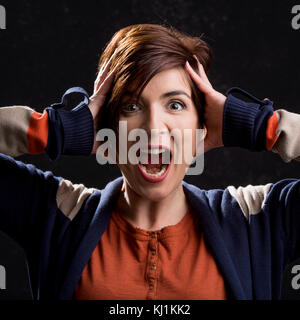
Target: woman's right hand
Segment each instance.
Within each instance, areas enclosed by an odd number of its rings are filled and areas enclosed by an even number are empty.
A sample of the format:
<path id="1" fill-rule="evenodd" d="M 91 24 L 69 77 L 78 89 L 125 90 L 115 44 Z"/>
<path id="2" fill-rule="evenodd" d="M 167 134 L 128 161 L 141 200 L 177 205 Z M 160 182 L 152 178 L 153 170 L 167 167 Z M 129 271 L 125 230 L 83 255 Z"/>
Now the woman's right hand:
<path id="1" fill-rule="evenodd" d="M 110 89 L 114 79 L 114 72 L 117 66 L 117 64 L 112 71 L 110 70 L 111 64 L 112 59 L 115 53 L 115 51 L 111 56 L 109 60 L 104 62 L 99 71 L 96 79 L 94 83 L 94 90 L 93 94 L 90 98 L 89 108 L 92 114 L 94 121 L 94 143 L 93 147 L 92 154 L 95 154 L 98 147 L 99 147 L 100 143 L 99 141 L 96 141 L 96 135 L 98 131 L 98 127 L 100 111 L 106 99 L 106 96 Z"/>

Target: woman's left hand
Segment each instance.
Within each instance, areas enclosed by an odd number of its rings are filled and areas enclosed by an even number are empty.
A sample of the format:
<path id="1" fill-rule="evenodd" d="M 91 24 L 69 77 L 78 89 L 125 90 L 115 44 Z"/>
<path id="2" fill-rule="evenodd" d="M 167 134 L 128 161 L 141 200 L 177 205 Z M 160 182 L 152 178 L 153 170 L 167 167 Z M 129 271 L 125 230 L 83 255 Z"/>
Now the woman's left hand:
<path id="1" fill-rule="evenodd" d="M 198 73 L 192 68 L 188 62 L 186 62 L 185 68 L 190 76 L 197 86 L 199 90 L 203 92 L 205 96 L 204 117 L 204 123 L 207 130 L 207 134 L 204 141 L 204 152 L 223 146 L 222 134 L 223 122 L 223 113 L 226 96 L 215 90 L 208 79 L 202 64 L 199 61 L 195 55 L 193 56 L 197 61 L 199 72 Z"/>

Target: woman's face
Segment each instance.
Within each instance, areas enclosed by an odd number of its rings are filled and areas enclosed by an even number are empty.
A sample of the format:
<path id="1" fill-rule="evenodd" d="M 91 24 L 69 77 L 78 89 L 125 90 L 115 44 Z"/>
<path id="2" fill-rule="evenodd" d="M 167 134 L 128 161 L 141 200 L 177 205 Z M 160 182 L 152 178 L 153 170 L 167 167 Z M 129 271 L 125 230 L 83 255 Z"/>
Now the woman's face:
<path id="1" fill-rule="evenodd" d="M 136 104 L 134 97 L 134 93 L 129 93 L 124 96 L 120 108 L 120 112 L 119 121 L 126 121 L 127 125 L 127 137 L 131 130 L 136 129 L 144 129 L 147 134 L 148 139 L 147 144 L 142 146 L 142 151 L 138 155 L 142 160 L 137 164 L 133 164 L 128 161 L 127 164 L 118 164 L 119 167 L 124 177 L 125 183 L 138 195 L 153 201 L 158 201 L 166 197 L 174 191 L 180 186 L 190 162 L 184 159 L 184 150 L 192 150 L 191 158 L 195 153 L 196 129 L 199 128 L 198 114 L 195 106 L 191 98 L 191 88 L 187 79 L 188 75 L 183 68 L 174 68 L 160 72 L 153 77 L 144 89 L 139 100 Z M 171 152 L 171 157 L 170 162 L 166 164 L 162 163 L 169 152 L 164 152 L 165 148 Z M 137 143 L 137 141 L 127 141 L 127 146 L 125 152 L 130 150 L 131 146 Z M 151 154 L 155 154 L 152 157 L 152 163 L 156 161 L 156 165 L 146 164 L 142 166 L 141 162 L 151 161 Z M 182 149 L 182 156 L 179 152 L 175 152 L 175 148 Z M 184 131 L 190 131 L 191 135 L 184 136 Z M 170 135 L 175 132 L 176 139 Z M 177 159 L 175 164 L 175 157 L 177 154 Z"/>

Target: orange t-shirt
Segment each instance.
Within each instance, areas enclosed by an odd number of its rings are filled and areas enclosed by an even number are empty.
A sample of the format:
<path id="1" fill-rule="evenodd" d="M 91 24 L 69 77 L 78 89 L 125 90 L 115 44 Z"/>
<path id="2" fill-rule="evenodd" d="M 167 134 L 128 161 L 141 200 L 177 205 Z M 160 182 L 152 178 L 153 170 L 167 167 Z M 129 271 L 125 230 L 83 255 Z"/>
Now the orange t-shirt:
<path id="1" fill-rule="evenodd" d="M 205 244 L 203 233 L 200 229 L 198 221 L 194 214 L 189 211 L 177 225 L 167 226 L 157 231 L 147 231 L 134 226 L 117 212 L 113 211 L 108 225 L 83 272 L 75 292 L 75 299 L 110 300 L 179 300 L 226 299 L 226 292 L 223 278 L 220 273 L 214 259 Z"/>

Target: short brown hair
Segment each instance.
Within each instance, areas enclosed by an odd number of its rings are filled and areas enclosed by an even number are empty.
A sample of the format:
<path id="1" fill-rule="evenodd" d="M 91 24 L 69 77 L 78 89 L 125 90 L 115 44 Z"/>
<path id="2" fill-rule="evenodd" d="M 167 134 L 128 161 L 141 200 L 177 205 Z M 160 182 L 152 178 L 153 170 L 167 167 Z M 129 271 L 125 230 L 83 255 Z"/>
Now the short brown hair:
<path id="1" fill-rule="evenodd" d="M 112 88 L 107 96 L 105 104 L 101 111 L 99 129 L 104 128 L 110 128 L 117 131 L 117 123 L 119 115 L 119 110 L 124 93 L 135 83 L 137 87 L 133 89 L 137 94 L 137 101 L 143 90 L 149 81 L 158 73 L 167 69 L 179 67 L 184 67 L 187 60 L 194 69 L 198 70 L 196 61 L 193 57 L 195 54 L 207 73 L 210 64 L 212 53 L 209 45 L 199 37 L 193 37 L 185 34 L 172 27 L 154 24 L 138 24 L 125 27 L 115 33 L 103 52 L 100 58 L 99 67 L 117 50 L 112 60 L 111 70 L 118 63 Z M 192 91 L 192 98 L 198 111 L 200 126 L 204 124 L 203 107 L 205 102 L 204 95 L 196 86 L 188 76 Z"/>

